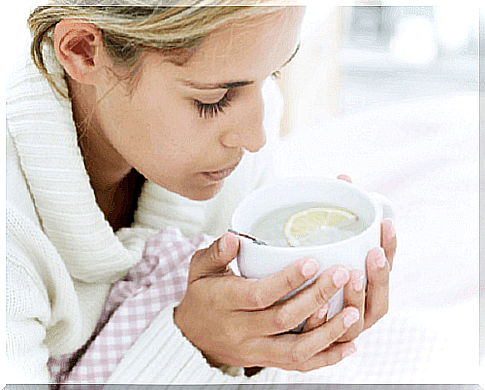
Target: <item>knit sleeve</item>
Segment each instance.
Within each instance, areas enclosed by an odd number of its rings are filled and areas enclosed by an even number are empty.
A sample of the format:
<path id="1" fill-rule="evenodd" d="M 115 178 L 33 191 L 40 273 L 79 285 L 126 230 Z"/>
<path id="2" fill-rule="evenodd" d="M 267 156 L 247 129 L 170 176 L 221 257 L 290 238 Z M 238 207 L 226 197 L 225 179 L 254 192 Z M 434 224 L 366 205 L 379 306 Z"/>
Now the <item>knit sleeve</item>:
<path id="1" fill-rule="evenodd" d="M 33 276 L 25 268 L 8 259 L 6 269 L 6 352 L 9 369 L 5 372 L 8 376 L 7 383 L 49 383 L 49 375 L 47 363 L 49 355 L 48 349 L 44 342 L 46 335 L 46 329 L 45 324 L 49 317 L 49 306 L 46 294 L 34 280 Z"/>
<path id="2" fill-rule="evenodd" d="M 47 362 L 49 355 L 48 347 L 45 342 L 47 325 L 51 319 L 50 298 L 38 269 L 46 273 L 45 269 L 35 267 L 29 259 L 37 259 L 41 257 L 35 244 L 42 240 L 38 240 L 39 222 L 27 186 L 20 168 L 13 141 L 8 130 L 7 123 L 7 180 L 6 231 L 6 329 L 6 355 L 8 369 L 4 371 L 5 383 L 48 383 L 49 377 Z M 14 205 L 10 204 L 13 199 Z"/>
<path id="3" fill-rule="evenodd" d="M 200 351 L 186 339 L 178 327 L 174 324 L 173 314 L 176 302 L 165 308 L 156 318 L 128 352 L 112 374 L 108 381 L 109 384 L 120 383 L 142 384 L 140 383 L 161 384 L 237 384 L 269 382 L 273 383 L 282 380 L 283 376 L 282 370 L 270 368 L 263 370 L 258 374 L 250 378 L 245 377 L 241 369 L 227 373 L 220 369 L 210 366 Z"/>

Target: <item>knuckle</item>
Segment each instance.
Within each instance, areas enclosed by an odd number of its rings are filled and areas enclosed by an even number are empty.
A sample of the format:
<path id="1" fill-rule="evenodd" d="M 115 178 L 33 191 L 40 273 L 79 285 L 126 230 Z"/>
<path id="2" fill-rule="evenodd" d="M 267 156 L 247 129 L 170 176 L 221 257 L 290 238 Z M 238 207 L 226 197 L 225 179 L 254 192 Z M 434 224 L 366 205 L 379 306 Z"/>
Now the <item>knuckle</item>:
<path id="1" fill-rule="evenodd" d="M 342 321 L 338 321 L 338 322 L 334 324 L 334 326 L 329 327 L 328 334 L 329 343 L 331 343 L 338 339 L 342 335 L 345 330 L 343 327 Z"/>
<path id="2" fill-rule="evenodd" d="M 374 282 L 375 283 L 383 286 L 387 286 L 389 283 L 389 270 L 386 268 L 384 268 L 384 269 L 375 273 Z"/>
<path id="3" fill-rule="evenodd" d="M 284 282 L 286 286 L 289 291 L 292 291 L 298 288 L 298 283 L 291 278 L 291 276 L 286 274 L 285 276 L 284 274 Z"/>
<path id="4" fill-rule="evenodd" d="M 290 361 L 293 363 L 299 364 L 299 368 L 304 368 L 305 364 L 304 364 L 308 359 L 308 354 L 304 349 L 297 345 L 291 350 L 290 355 Z"/>
<path id="5" fill-rule="evenodd" d="M 314 296 L 315 302 L 319 308 L 320 307 L 321 307 L 330 300 L 331 297 L 329 293 L 326 288 L 322 287 L 318 287 L 316 293 Z"/>
<path id="6" fill-rule="evenodd" d="M 208 252 L 208 253 L 210 260 L 212 264 L 217 264 L 218 260 L 214 250 L 210 250 L 213 248 L 209 248 L 205 250 Z"/>
<path id="7" fill-rule="evenodd" d="M 285 306 L 280 306 L 279 310 L 278 308 L 274 319 L 274 324 L 277 330 L 279 330 L 283 331 L 289 329 L 291 329 L 291 322 L 292 318 L 288 312 L 285 308 Z"/>
<path id="8" fill-rule="evenodd" d="M 248 286 L 249 290 L 248 297 L 250 306 L 256 308 L 261 309 L 266 307 L 264 296 L 262 289 L 258 287 L 260 286 L 259 285 L 257 281 L 254 286 Z"/>

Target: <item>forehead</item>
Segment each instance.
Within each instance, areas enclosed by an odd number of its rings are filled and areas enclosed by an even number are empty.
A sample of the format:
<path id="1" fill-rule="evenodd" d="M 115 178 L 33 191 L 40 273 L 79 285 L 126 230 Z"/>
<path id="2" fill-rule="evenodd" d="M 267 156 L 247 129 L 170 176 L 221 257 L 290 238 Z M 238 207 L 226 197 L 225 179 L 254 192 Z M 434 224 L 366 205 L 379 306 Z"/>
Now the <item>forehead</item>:
<path id="1" fill-rule="evenodd" d="M 178 77 L 185 80 L 202 81 L 206 83 L 244 79 L 253 80 L 265 78 L 278 69 L 288 60 L 298 43 L 300 26 L 304 12 L 303 7 L 292 6 L 283 8 L 274 13 L 253 17 L 232 22 L 216 30 L 203 40 L 201 44 L 185 65 L 177 69 Z"/>

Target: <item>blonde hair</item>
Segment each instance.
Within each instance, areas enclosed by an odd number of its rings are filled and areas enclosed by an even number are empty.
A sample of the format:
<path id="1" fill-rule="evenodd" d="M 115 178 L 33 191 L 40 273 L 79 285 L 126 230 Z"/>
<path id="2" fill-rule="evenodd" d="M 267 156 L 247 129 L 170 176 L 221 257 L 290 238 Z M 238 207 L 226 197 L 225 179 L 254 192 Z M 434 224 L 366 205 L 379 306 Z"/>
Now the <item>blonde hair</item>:
<path id="1" fill-rule="evenodd" d="M 135 64 L 141 56 L 144 48 L 158 49 L 174 62 L 182 66 L 205 36 L 225 23 L 229 21 L 255 16 L 277 11 L 281 5 L 287 5 L 289 1 L 279 0 L 245 0 L 243 6 L 239 0 L 124 0 L 120 1 L 106 0 L 50 0 L 47 6 L 41 6 L 35 9 L 27 20 L 32 34 L 31 53 L 34 63 L 49 82 L 63 97 L 68 97 L 56 83 L 54 75 L 49 73 L 44 58 L 44 45 L 53 49 L 52 33 L 57 23 L 66 18 L 76 18 L 92 23 L 101 30 L 104 44 L 110 57 L 115 65 L 129 67 Z"/>

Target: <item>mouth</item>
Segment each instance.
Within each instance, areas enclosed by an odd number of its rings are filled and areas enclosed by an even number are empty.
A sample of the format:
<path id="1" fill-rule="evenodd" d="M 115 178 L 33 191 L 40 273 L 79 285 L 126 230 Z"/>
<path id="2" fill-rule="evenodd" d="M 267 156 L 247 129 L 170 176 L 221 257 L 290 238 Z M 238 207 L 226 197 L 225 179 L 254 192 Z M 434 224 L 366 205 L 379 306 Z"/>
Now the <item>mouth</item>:
<path id="1" fill-rule="evenodd" d="M 226 168 L 220 170 L 207 172 L 203 172 L 202 174 L 213 181 L 218 182 L 223 180 L 227 178 L 236 168 L 239 164 L 239 160 L 237 163 L 230 166 Z"/>

